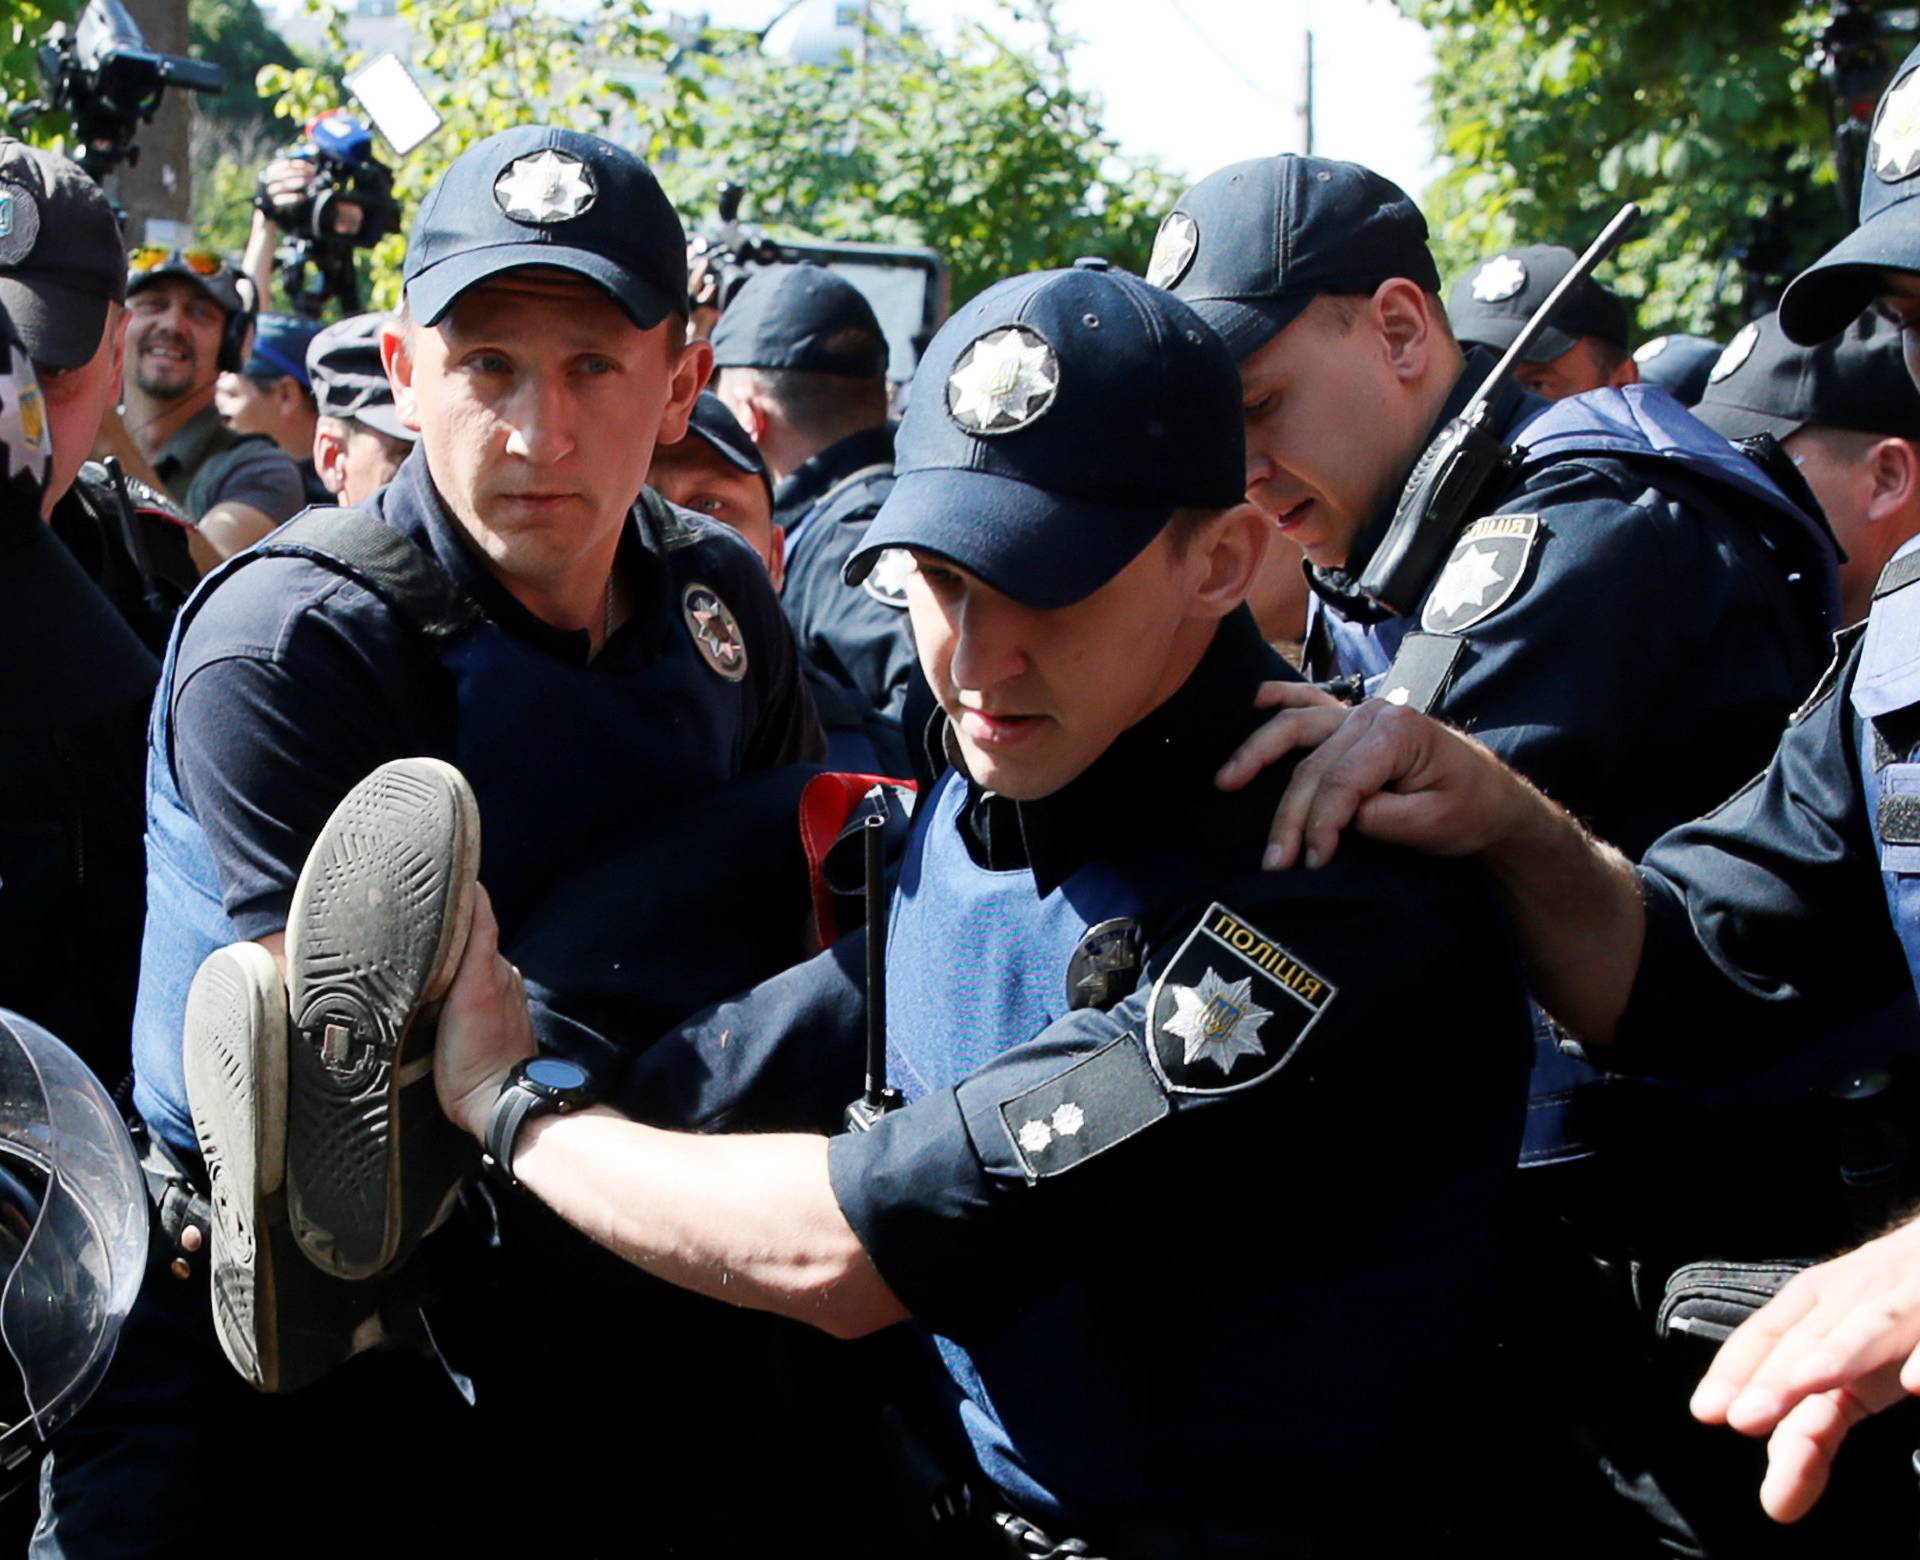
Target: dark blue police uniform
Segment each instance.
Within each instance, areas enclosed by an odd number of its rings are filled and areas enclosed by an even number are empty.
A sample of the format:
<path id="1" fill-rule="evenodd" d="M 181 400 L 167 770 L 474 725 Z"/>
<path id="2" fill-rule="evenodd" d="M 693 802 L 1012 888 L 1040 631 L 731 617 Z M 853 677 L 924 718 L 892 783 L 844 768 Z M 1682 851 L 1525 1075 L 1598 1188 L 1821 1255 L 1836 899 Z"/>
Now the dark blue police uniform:
<path id="1" fill-rule="evenodd" d="M 1230 798 L 1213 791 L 1215 769 L 1258 718 L 1250 700 L 1262 680 L 1292 676 L 1242 607 L 1224 621 L 1182 687 L 1044 799 L 1013 802 L 970 779 L 942 715 L 925 733 L 932 782 L 918 801 L 887 929 L 887 1058 L 906 1107 L 828 1146 L 833 1194 L 880 1274 L 913 1315 L 921 1362 L 906 1385 L 931 1444 L 963 1447 L 978 1518 L 993 1512 L 1121 1554 L 1274 1553 L 1295 1539 L 1362 1553 L 1370 1540 L 1448 1527 L 1447 1486 L 1489 1446 L 1481 1435 L 1505 1192 L 1517 1143 L 1526 1065 L 1526 1001 L 1502 923 L 1473 872 L 1363 844 L 1318 873 L 1262 874 L 1256 862 L 1285 770 Z M 1065 606 L 1097 589 L 1178 507 L 1231 508 L 1242 487 L 1237 378 L 1217 341 L 1176 301 L 1119 274 L 1078 269 L 1003 282 L 954 316 L 920 370 L 954 395 L 919 395 L 901 431 L 902 477 L 854 569 L 891 545 L 946 555 L 1014 600 Z M 863 1009 L 845 945 L 701 1016 L 636 1061 L 617 1099 L 635 1115 L 699 1127 L 831 1126 L 858 1070 Z M 1442 1403 L 1467 1413 L 1473 1430 L 1404 1460 L 1386 1451 Z M 1086 460 L 1092 428 L 1104 429 L 1106 460 Z"/>
<path id="2" fill-rule="evenodd" d="M 854 434 L 829 446 L 786 477 L 775 490 L 775 519 L 787 537 L 782 602 L 804 653 L 827 672 L 856 689 L 875 707 L 897 721 L 901 716 L 916 654 L 907 624 L 905 598 L 897 583 L 870 578 L 859 587 L 848 586 L 841 576 L 894 483 L 892 428 L 880 427 Z"/>

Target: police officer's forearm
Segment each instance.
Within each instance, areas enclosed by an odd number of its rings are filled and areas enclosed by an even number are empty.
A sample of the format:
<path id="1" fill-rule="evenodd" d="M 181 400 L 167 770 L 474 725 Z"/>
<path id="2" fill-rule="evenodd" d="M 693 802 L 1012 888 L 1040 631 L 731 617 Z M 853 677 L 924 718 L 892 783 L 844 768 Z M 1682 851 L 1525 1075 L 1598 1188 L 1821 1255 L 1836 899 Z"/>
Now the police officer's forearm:
<path id="1" fill-rule="evenodd" d="M 1646 916 L 1639 881 L 1629 861 L 1617 850 L 1598 839 L 1538 790 L 1522 782 L 1511 789 L 1502 826 L 1481 852 L 1513 917 L 1528 965 L 1530 991 L 1541 1006 L 1583 1042 L 1599 1047 L 1609 1043 L 1627 1005 L 1645 942 Z"/>
<path id="2" fill-rule="evenodd" d="M 542 1117 L 521 1134 L 513 1159 L 515 1177 L 570 1223 L 634 1265 L 670 1282 L 714 1298 L 791 1317 L 841 1337 L 858 1337 L 905 1318 L 907 1313 L 877 1271 L 838 1207 L 828 1179 L 826 1138 L 811 1135 L 707 1136 L 660 1131 L 600 1108 L 573 1115 Z"/>

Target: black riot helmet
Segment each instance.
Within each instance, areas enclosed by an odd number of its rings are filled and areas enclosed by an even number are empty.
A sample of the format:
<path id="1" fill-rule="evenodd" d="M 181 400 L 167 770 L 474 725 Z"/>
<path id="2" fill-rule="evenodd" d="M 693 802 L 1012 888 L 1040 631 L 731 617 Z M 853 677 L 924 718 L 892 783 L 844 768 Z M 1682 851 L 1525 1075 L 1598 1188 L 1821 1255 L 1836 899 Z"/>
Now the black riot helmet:
<path id="1" fill-rule="evenodd" d="M 33 1022 L 0 1008 L 0 1346 L 0 1491 L 25 1474 L 42 1445 L 85 1404 L 109 1365 L 118 1336 L 144 1276 L 148 1243 L 148 1204 L 139 1163 L 125 1124 L 105 1088 L 69 1048 Z"/>

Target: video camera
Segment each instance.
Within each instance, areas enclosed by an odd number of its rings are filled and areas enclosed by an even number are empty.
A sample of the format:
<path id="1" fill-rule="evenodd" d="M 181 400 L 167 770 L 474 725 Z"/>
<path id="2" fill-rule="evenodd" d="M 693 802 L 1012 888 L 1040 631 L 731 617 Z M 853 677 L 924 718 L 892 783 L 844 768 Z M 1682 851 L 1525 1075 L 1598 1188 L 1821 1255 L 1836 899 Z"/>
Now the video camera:
<path id="1" fill-rule="evenodd" d="M 39 51 L 39 65 L 48 96 L 14 108 L 10 123 L 21 127 L 47 112 L 67 111 L 80 149 L 75 161 L 98 182 L 120 162 L 138 163 L 135 137 L 141 124 L 151 122 L 168 87 L 216 94 L 226 89 L 225 71 L 218 64 L 150 51 L 138 26 L 118 0 L 90 0 L 77 21 Z"/>
<path id="2" fill-rule="evenodd" d="M 873 307 L 889 346 L 888 377 L 897 385 L 910 379 L 922 348 L 946 317 L 949 289 L 948 270 L 938 254 L 930 248 L 811 238 L 777 239 L 738 218 L 744 190 L 732 182 L 720 185 L 717 204 L 718 221 L 695 234 L 689 246 L 693 306 L 723 312 L 755 270 L 768 266 L 809 262 L 833 269 L 862 292 Z"/>
<path id="3" fill-rule="evenodd" d="M 314 175 L 303 196 L 292 202 L 269 202 L 263 190 L 255 194 L 255 205 L 288 235 L 275 255 L 281 284 L 297 313 L 317 319 L 329 298 L 339 298 L 347 315 L 361 311 L 353 254 L 398 230 L 401 210 L 393 194 L 393 171 L 375 157 L 371 131 L 347 114 L 334 111 L 308 124 L 306 141 L 286 155 L 314 165 Z"/>
<path id="4" fill-rule="evenodd" d="M 1827 88 L 1832 121 L 1838 194 L 1849 222 L 1855 220 L 1876 107 L 1897 62 L 1890 57 L 1884 42 L 1889 39 L 1910 40 L 1920 33 L 1920 6 L 1880 9 L 1859 0 L 1836 0 L 1831 18 L 1816 37 L 1815 51 L 1808 63 L 1818 71 Z"/>

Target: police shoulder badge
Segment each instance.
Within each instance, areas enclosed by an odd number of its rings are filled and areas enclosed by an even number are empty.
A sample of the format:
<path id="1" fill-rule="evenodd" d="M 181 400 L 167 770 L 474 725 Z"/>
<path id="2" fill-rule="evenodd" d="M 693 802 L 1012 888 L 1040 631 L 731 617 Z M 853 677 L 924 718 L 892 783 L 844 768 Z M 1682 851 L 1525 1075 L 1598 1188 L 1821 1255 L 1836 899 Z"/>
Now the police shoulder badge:
<path id="1" fill-rule="evenodd" d="M 1887 93 L 1874 124 L 1870 155 L 1875 173 L 1885 183 L 1902 182 L 1920 172 L 1920 70 L 1906 76 Z"/>
<path id="2" fill-rule="evenodd" d="M 905 609 L 908 605 L 906 582 L 916 568 L 911 554 L 902 548 L 889 548 L 881 552 L 863 582 L 863 588 L 870 597 L 892 608 Z"/>
<path id="3" fill-rule="evenodd" d="M 0 265 L 9 266 L 17 265 L 31 253 L 39 234 L 39 211 L 33 196 L 19 185 L 4 181 L 0 186 Z"/>
<path id="4" fill-rule="evenodd" d="M 1758 323 L 1749 323 L 1736 333 L 1716 360 L 1708 375 L 1708 384 L 1717 384 L 1736 372 L 1750 357 L 1757 343 L 1759 332 Z"/>
<path id="5" fill-rule="evenodd" d="M 1487 618 L 1515 596 L 1540 531 L 1538 514 L 1507 514 L 1487 517 L 1470 524 L 1460 536 L 1446 564 L 1428 594 L 1421 614 L 1420 627 L 1429 633 L 1455 634 Z"/>
<path id="6" fill-rule="evenodd" d="M 515 158 L 496 178 L 493 190 L 495 200 L 502 213 L 516 221 L 542 226 L 575 219 L 591 208 L 598 196 L 590 169 L 578 158 L 553 148 Z"/>
<path id="7" fill-rule="evenodd" d="M 1025 326 L 1013 325 L 989 330 L 964 349 L 946 383 L 948 414 L 966 432 L 976 435 L 997 435 L 1015 431 L 1033 423 L 1051 407 L 1059 386 L 1060 366 L 1056 354 L 1044 339 Z"/>
<path id="8" fill-rule="evenodd" d="M 696 647 L 710 668 L 727 680 L 737 682 L 743 679 L 748 669 L 748 651 L 739 624 L 729 608 L 711 587 L 695 581 L 687 586 L 682 597 L 685 619 Z"/>
<path id="9" fill-rule="evenodd" d="M 1474 300 L 1482 302 L 1502 302 L 1515 296 L 1525 287 L 1528 278 L 1524 264 L 1515 256 L 1502 254 L 1483 264 L 1472 280 L 1471 291 Z"/>
<path id="10" fill-rule="evenodd" d="M 1198 240 L 1197 224 L 1187 213 L 1175 210 L 1169 214 L 1158 230 L 1144 278 L 1149 284 L 1169 290 L 1180 281 L 1190 267 L 1197 252 Z"/>
<path id="11" fill-rule="evenodd" d="M 1148 1004 L 1147 1053 L 1154 1069 L 1171 1092 L 1194 1094 L 1228 1093 L 1259 1083 L 1284 1063 L 1338 992 L 1334 986 L 1236 913 L 1217 902 L 1211 905 L 1156 981 Z"/>

